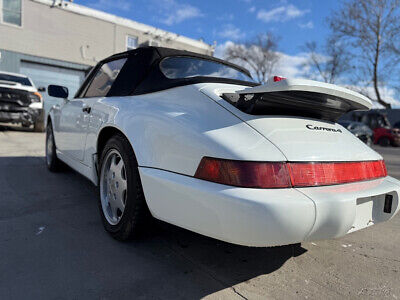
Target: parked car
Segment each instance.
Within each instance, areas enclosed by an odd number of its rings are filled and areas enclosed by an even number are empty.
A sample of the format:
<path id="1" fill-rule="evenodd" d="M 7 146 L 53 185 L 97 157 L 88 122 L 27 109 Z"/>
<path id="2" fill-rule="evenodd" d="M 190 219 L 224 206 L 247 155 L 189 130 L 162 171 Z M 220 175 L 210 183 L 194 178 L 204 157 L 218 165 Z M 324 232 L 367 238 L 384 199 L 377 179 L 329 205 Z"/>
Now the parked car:
<path id="1" fill-rule="evenodd" d="M 380 127 L 374 129 L 374 143 L 379 145 L 383 147 L 391 146 L 391 145 L 396 147 L 400 146 L 400 130 L 397 128 Z"/>
<path id="2" fill-rule="evenodd" d="M 347 111 L 371 108 L 371 101 L 358 93 L 331 84 L 299 79 L 287 79 L 275 76 L 264 85 L 255 84 L 246 69 L 216 58 L 184 51 L 155 47 L 145 47 L 112 56 L 98 63 L 85 80 L 74 98 L 67 100 L 69 89 L 59 86 L 48 86 L 49 95 L 65 99 L 61 104 L 52 108 L 48 117 L 46 143 L 46 164 L 50 171 L 58 171 L 61 160 L 91 180 L 99 189 L 99 209 L 105 229 L 117 240 L 126 240 L 144 232 L 153 217 L 202 234 L 232 243 L 250 246 L 275 246 L 336 237 L 391 219 L 399 210 L 400 181 L 388 176 L 381 156 L 336 122 L 337 118 Z"/>
<path id="3" fill-rule="evenodd" d="M 374 139 L 374 134 L 372 130 L 366 125 L 365 124 L 360 122 L 346 121 L 340 121 L 339 123 L 344 127 L 369 146 L 371 146 Z"/>
<path id="4" fill-rule="evenodd" d="M 14 123 L 18 123 L 25 127 L 33 126 L 35 131 L 39 132 L 44 131 L 44 124 L 43 101 L 42 96 L 30 78 L 24 75 L 0 71 L 0 122 Z"/>
<path id="5" fill-rule="evenodd" d="M 386 147 L 391 145 L 394 146 L 400 146 L 400 130 L 395 128 L 391 126 L 389 119 L 387 117 L 386 113 L 376 110 L 375 111 L 363 112 L 357 112 L 353 113 L 351 117 L 354 121 L 358 121 L 364 123 L 372 129 L 374 133 L 374 144 L 378 144 L 381 146 Z"/>

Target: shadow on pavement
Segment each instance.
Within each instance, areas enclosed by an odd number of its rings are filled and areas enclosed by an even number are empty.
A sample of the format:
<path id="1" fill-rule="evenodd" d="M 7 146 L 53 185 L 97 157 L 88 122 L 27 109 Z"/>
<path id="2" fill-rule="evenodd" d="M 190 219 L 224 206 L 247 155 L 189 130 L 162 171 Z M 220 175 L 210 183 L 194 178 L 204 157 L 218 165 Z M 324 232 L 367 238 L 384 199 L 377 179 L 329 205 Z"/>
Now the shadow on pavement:
<path id="1" fill-rule="evenodd" d="M 0 157 L 0 270 L 0 298 L 46 298 L 120 298 L 138 299 L 142 298 L 197 299 L 261 275 L 271 273 L 278 269 L 291 257 L 300 255 L 306 251 L 298 245 L 270 248 L 253 248 L 238 246 L 202 236 L 162 222 L 158 222 L 155 230 L 145 238 L 127 243 L 116 242 L 103 229 L 97 207 L 97 190 L 90 182 L 71 170 L 55 174 L 47 171 L 43 157 Z"/>

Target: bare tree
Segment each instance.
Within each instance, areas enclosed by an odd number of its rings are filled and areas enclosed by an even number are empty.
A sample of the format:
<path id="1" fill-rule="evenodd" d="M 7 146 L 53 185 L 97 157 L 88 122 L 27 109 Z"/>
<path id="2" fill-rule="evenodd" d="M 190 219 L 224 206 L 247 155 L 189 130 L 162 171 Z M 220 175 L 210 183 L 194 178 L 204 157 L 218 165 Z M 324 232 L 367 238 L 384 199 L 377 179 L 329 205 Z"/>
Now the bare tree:
<path id="1" fill-rule="evenodd" d="M 338 11 L 333 13 L 332 17 L 328 19 L 331 28 L 335 36 L 346 42 L 347 48 L 351 50 L 354 57 L 359 60 L 356 67 L 361 70 L 366 66 L 364 73 L 369 78 L 364 78 L 365 82 L 372 82 L 376 96 L 377 101 L 386 108 L 390 108 L 390 104 L 386 103 L 381 97 L 380 86 L 384 79 L 384 74 L 391 73 L 394 67 L 400 61 L 395 51 L 399 51 L 400 41 L 400 0 L 350 0 L 344 3 Z"/>
<path id="2" fill-rule="evenodd" d="M 344 48 L 340 44 L 334 36 L 328 39 L 324 49 L 321 49 L 321 54 L 318 50 L 316 42 L 307 42 L 303 48 L 308 52 L 309 56 L 307 61 L 303 65 L 310 68 L 311 73 L 316 74 L 326 82 L 329 83 L 335 83 L 338 77 L 350 68 L 349 61 L 349 57 Z"/>
<path id="3" fill-rule="evenodd" d="M 258 35 L 255 39 L 244 44 L 233 44 L 227 47 L 224 54 L 225 59 L 232 61 L 250 69 L 251 72 L 257 76 L 256 80 L 261 83 L 264 83 L 272 73 L 280 57 L 276 50 L 277 48 L 277 38 L 269 33 L 262 35 Z"/>

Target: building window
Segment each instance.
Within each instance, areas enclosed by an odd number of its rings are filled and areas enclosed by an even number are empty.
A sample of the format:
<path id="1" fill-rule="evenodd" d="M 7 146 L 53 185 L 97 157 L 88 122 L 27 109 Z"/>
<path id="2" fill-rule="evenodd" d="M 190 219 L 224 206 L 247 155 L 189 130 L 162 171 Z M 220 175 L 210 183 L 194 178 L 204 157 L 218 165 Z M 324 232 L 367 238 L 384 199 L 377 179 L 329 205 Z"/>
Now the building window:
<path id="1" fill-rule="evenodd" d="M 17 26 L 21 26 L 22 24 L 21 16 L 22 6 L 22 0 L 2 0 L 2 19 L 4 23 L 12 24 Z"/>
<path id="2" fill-rule="evenodd" d="M 129 50 L 136 49 L 138 45 L 138 38 L 133 36 L 127 36 L 126 39 L 126 49 Z"/>

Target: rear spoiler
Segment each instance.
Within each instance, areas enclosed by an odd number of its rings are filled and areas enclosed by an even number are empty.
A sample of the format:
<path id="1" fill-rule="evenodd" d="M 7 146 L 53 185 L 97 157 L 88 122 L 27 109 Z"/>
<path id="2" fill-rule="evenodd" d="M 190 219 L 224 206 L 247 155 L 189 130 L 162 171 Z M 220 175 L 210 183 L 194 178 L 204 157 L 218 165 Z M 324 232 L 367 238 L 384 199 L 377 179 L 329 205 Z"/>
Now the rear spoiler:
<path id="1" fill-rule="evenodd" d="M 221 94 L 223 98 L 239 109 L 247 113 L 257 115 L 284 115 L 310 117 L 324 120 L 335 121 L 342 115 L 348 112 L 356 110 L 369 110 L 372 106 L 372 102 L 366 97 L 354 91 L 335 85 L 316 81 L 301 79 L 289 79 L 278 77 L 273 77 L 264 85 L 239 90 L 234 93 L 229 93 Z"/>

